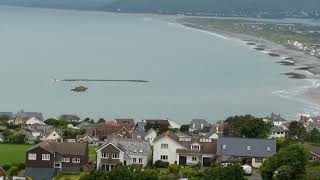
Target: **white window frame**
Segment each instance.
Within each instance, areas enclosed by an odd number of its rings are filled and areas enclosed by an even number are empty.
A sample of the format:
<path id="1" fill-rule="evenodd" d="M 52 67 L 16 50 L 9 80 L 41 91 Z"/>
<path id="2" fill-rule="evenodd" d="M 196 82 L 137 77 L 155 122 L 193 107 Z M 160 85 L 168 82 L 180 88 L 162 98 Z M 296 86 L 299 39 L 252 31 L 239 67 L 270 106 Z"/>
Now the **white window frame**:
<path id="1" fill-rule="evenodd" d="M 37 160 L 37 154 L 35 153 L 28 153 L 28 160 Z"/>
<path id="2" fill-rule="evenodd" d="M 249 144 L 247 147 L 247 151 L 251 151 L 251 146 Z"/>
<path id="3" fill-rule="evenodd" d="M 269 151 L 270 153 L 271 149 L 268 145 L 267 150 L 268 153 Z"/>
<path id="4" fill-rule="evenodd" d="M 167 161 L 168 159 L 168 155 L 161 155 L 160 158 L 162 160 Z"/>
<path id="5" fill-rule="evenodd" d="M 42 160 L 45 161 L 50 161 L 50 154 L 42 154 Z"/>
<path id="6" fill-rule="evenodd" d="M 109 158 L 109 153 L 101 153 L 101 157 L 104 158 Z"/>
<path id="7" fill-rule="evenodd" d="M 199 159 L 195 156 L 192 156 L 192 161 L 197 161 Z"/>
<path id="8" fill-rule="evenodd" d="M 68 163 L 69 161 L 70 163 L 70 158 L 62 158 L 62 162 Z"/>
<path id="9" fill-rule="evenodd" d="M 136 158 L 133 158 L 133 163 L 136 163 Z"/>
<path id="10" fill-rule="evenodd" d="M 143 162 L 143 158 L 139 158 L 139 164 L 142 164 Z"/>
<path id="11" fill-rule="evenodd" d="M 113 153 L 112 155 L 112 159 L 119 159 L 120 156 L 119 153 Z"/>
<path id="12" fill-rule="evenodd" d="M 198 144 L 192 144 L 191 146 L 191 150 L 200 150 L 200 145 Z"/>
<path id="13" fill-rule="evenodd" d="M 166 143 L 162 143 L 161 145 L 161 149 L 168 149 L 168 144 Z"/>
<path id="14" fill-rule="evenodd" d="M 80 163 L 80 158 L 72 158 L 72 163 Z"/>

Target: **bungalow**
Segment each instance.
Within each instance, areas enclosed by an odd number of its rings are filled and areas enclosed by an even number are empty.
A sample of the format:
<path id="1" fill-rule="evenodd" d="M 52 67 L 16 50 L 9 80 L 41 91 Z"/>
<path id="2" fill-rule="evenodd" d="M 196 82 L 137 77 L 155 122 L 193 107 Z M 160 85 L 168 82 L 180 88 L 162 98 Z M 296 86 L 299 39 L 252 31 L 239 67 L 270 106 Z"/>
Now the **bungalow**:
<path id="1" fill-rule="evenodd" d="M 206 120 L 202 119 L 192 119 L 189 126 L 189 131 L 192 132 L 196 131 L 197 130 L 201 130 L 203 129 L 211 126 L 210 123 L 209 124 Z"/>
<path id="2" fill-rule="evenodd" d="M 3 168 L 0 166 L 0 180 L 7 180 L 8 178 L 8 176 Z"/>
<path id="3" fill-rule="evenodd" d="M 110 171 L 114 168 L 116 164 L 121 163 L 125 165 L 139 165 L 142 167 L 146 167 L 151 156 L 151 148 L 148 142 L 139 140 L 131 139 L 125 139 L 117 137 L 107 140 L 102 146 L 97 149 L 97 169 L 101 169 L 103 170 Z"/>
<path id="4" fill-rule="evenodd" d="M 286 133 L 283 127 L 281 126 L 273 126 L 271 130 L 271 136 L 270 134 L 269 138 L 284 138 L 286 134 Z"/>
<path id="5" fill-rule="evenodd" d="M 217 151 L 217 155 L 219 155 L 223 160 L 227 155 L 227 157 L 240 158 L 242 159 L 243 163 L 247 164 L 255 168 L 259 168 L 262 164 L 265 159 L 272 156 L 272 155 L 276 153 L 276 142 L 275 140 L 267 139 L 256 139 L 246 138 L 226 137 L 220 137 L 218 140 Z"/>
<path id="6" fill-rule="evenodd" d="M 210 162 L 210 158 L 214 157 L 216 153 L 217 147 L 216 149 L 217 141 L 215 140 L 198 137 L 193 137 L 186 135 L 182 133 L 174 133 L 167 131 L 159 136 L 154 140 L 153 157 L 153 163 L 159 160 L 167 162 L 170 164 L 188 165 L 192 165 L 199 164 L 202 166 L 209 166 Z"/>
<path id="7" fill-rule="evenodd" d="M 75 173 L 79 172 L 87 166 L 88 160 L 88 147 L 86 143 L 71 143 L 48 141 L 46 141 L 33 146 L 26 152 L 26 176 L 30 177 L 34 180 L 52 179 L 57 173 L 62 172 L 70 172 Z"/>

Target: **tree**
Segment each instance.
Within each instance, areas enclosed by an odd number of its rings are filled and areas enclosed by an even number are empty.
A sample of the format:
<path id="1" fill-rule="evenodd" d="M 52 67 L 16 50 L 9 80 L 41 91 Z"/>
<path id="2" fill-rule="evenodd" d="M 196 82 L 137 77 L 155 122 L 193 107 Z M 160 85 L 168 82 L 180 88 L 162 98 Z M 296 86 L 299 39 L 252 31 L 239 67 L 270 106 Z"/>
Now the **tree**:
<path id="1" fill-rule="evenodd" d="M 315 128 L 312 130 L 308 133 L 307 133 L 306 137 L 306 141 L 316 143 L 320 143 L 320 134 L 319 130 L 318 130 Z"/>
<path id="2" fill-rule="evenodd" d="M 276 180 L 285 180 L 294 179 L 294 173 L 291 167 L 292 166 L 284 165 L 282 166 L 280 166 L 277 171 L 276 178 Z"/>
<path id="3" fill-rule="evenodd" d="M 141 171 L 137 173 L 137 178 L 135 179 L 142 180 L 157 180 L 159 179 L 158 175 L 158 171 L 153 169 L 146 169 L 143 171 Z"/>
<path id="4" fill-rule="evenodd" d="M 271 131 L 272 126 L 271 123 L 264 122 L 262 118 L 255 118 L 254 116 L 250 115 L 246 115 L 244 116 L 235 116 L 227 118 L 224 122 L 224 133 L 223 131 L 224 136 L 238 137 L 257 138 L 264 138 L 268 137 Z"/>
<path id="5" fill-rule="evenodd" d="M 180 131 L 183 132 L 189 132 L 189 125 L 187 124 L 182 125 L 180 127 Z"/>
<path id="6" fill-rule="evenodd" d="M 135 175 L 133 171 L 131 171 L 125 166 L 121 165 L 117 165 L 117 167 L 109 173 L 109 178 L 113 180 L 133 180 L 135 179 Z"/>
<path id="7" fill-rule="evenodd" d="M 240 164 L 231 164 L 223 168 L 219 167 L 211 167 L 205 170 L 203 179 L 206 180 L 226 180 L 224 179 L 233 180 L 243 180 L 245 179 L 244 172 Z"/>
<path id="8" fill-rule="evenodd" d="M 282 171 L 279 177 L 281 176 L 281 178 L 285 176 L 292 176 L 293 178 L 291 179 L 299 179 L 305 172 L 305 167 L 307 163 L 308 157 L 308 151 L 307 153 L 302 145 L 294 144 L 292 144 L 288 146 L 288 147 L 280 149 L 276 154 L 269 158 L 265 161 L 260 169 L 262 177 L 265 180 L 271 180 L 277 170 L 281 170 Z M 292 174 L 290 173 L 293 172 Z"/>
<path id="9" fill-rule="evenodd" d="M 10 116 L 5 115 L 1 115 L 3 116 L 0 116 L 0 125 L 4 125 L 8 123 L 7 122 L 10 120 Z"/>
<path id="10" fill-rule="evenodd" d="M 306 130 L 302 123 L 297 121 L 292 121 L 289 125 L 288 137 L 289 139 L 297 141 L 302 142 L 305 140 L 306 136 Z"/>
<path id="11" fill-rule="evenodd" d="M 98 121 L 98 123 L 101 123 L 106 121 L 102 118 L 101 117 Z"/>

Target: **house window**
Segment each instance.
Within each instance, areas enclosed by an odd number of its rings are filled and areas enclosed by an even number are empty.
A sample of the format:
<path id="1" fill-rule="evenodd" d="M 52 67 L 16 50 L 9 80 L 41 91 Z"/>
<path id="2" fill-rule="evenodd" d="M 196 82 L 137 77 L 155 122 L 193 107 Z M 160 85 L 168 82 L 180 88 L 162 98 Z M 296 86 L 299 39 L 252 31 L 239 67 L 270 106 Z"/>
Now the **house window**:
<path id="1" fill-rule="evenodd" d="M 195 156 L 193 156 L 192 159 L 192 161 L 197 161 L 197 157 Z"/>
<path id="2" fill-rule="evenodd" d="M 73 158 L 72 161 L 72 163 L 80 163 L 80 158 Z"/>
<path id="3" fill-rule="evenodd" d="M 263 158 L 255 158 L 255 162 L 258 163 L 262 163 L 263 162 Z"/>
<path id="4" fill-rule="evenodd" d="M 62 158 L 62 162 L 70 162 L 70 158 Z"/>
<path id="5" fill-rule="evenodd" d="M 191 145 L 191 150 L 199 150 L 200 148 L 200 146 L 196 144 L 197 145 Z"/>
<path id="6" fill-rule="evenodd" d="M 168 160 L 168 155 L 161 155 L 160 158 L 162 160 Z"/>
<path id="7" fill-rule="evenodd" d="M 227 145 L 224 144 L 222 148 L 225 149 L 227 149 Z"/>
<path id="8" fill-rule="evenodd" d="M 267 147 L 267 151 L 270 152 L 271 150 L 271 148 L 269 147 Z"/>
<path id="9" fill-rule="evenodd" d="M 251 146 L 247 146 L 247 150 L 250 151 L 251 150 Z"/>
<path id="10" fill-rule="evenodd" d="M 116 154 L 112 154 L 112 158 L 115 159 L 119 159 L 119 153 L 114 153 Z"/>
<path id="11" fill-rule="evenodd" d="M 136 163 L 136 158 L 133 158 L 133 163 Z"/>
<path id="12" fill-rule="evenodd" d="M 102 153 L 102 157 L 104 158 L 108 158 L 109 156 L 109 154 L 107 153 Z"/>
<path id="13" fill-rule="evenodd" d="M 168 149 L 168 144 L 161 144 L 161 149 Z"/>
<path id="14" fill-rule="evenodd" d="M 143 150 L 139 150 L 139 153 L 143 153 Z"/>
<path id="15" fill-rule="evenodd" d="M 139 163 L 142 164 L 143 160 L 142 158 L 139 158 Z"/>
<path id="16" fill-rule="evenodd" d="M 49 161 L 50 161 L 50 154 L 42 154 L 42 160 Z"/>
<path id="17" fill-rule="evenodd" d="M 33 153 L 28 153 L 28 160 L 36 160 L 37 154 Z"/>
<path id="18" fill-rule="evenodd" d="M 56 168 L 61 168 L 61 163 L 55 163 L 54 166 Z"/>

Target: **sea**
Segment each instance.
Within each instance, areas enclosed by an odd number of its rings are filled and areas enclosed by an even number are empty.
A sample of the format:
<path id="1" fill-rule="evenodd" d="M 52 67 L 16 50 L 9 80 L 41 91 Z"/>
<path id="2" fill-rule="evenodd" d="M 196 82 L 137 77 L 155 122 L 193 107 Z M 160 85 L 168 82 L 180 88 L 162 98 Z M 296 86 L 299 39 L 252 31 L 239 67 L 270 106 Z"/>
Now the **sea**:
<path id="1" fill-rule="evenodd" d="M 16 112 L 20 110 L 42 112 L 46 118 L 59 116 L 61 114 L 76 114 L 83 118 L 89 117 L 94 119 L 133 118 L 137 121 L 144 119 L 171 119 L 181 124 L 189 123 L 191 119 L 198 118 L 205 119 L 211 122 L 222 120 L 230 116 L 250 114 L 263 118 L 273 112 L 281 115 L 290 120 L 297 120 L 301 113 L 319 114 L 320 107 L 301 96 L 307 88 L 313 86 L 315 82 L 308 80 L 289 79 L 281 73 L 294 72 L 294 67 L 282 66 L 277 63 L 282 58 L 268 56 L 249 47 L 242 41 L 216 34 L 190 28 L 168 21 L 168 17 L 144 14 L 119 14 L 104 12 L 15 7 L 0 6 L 0 111 L 7 112 Z M 150 81 L 147 83 L 121 82 L 57 82 L 53 79 L 134 79 Z M 85 92 L 72 92 L 71 89 L 78 86 L 84 86 L 89 89 Z"/>

